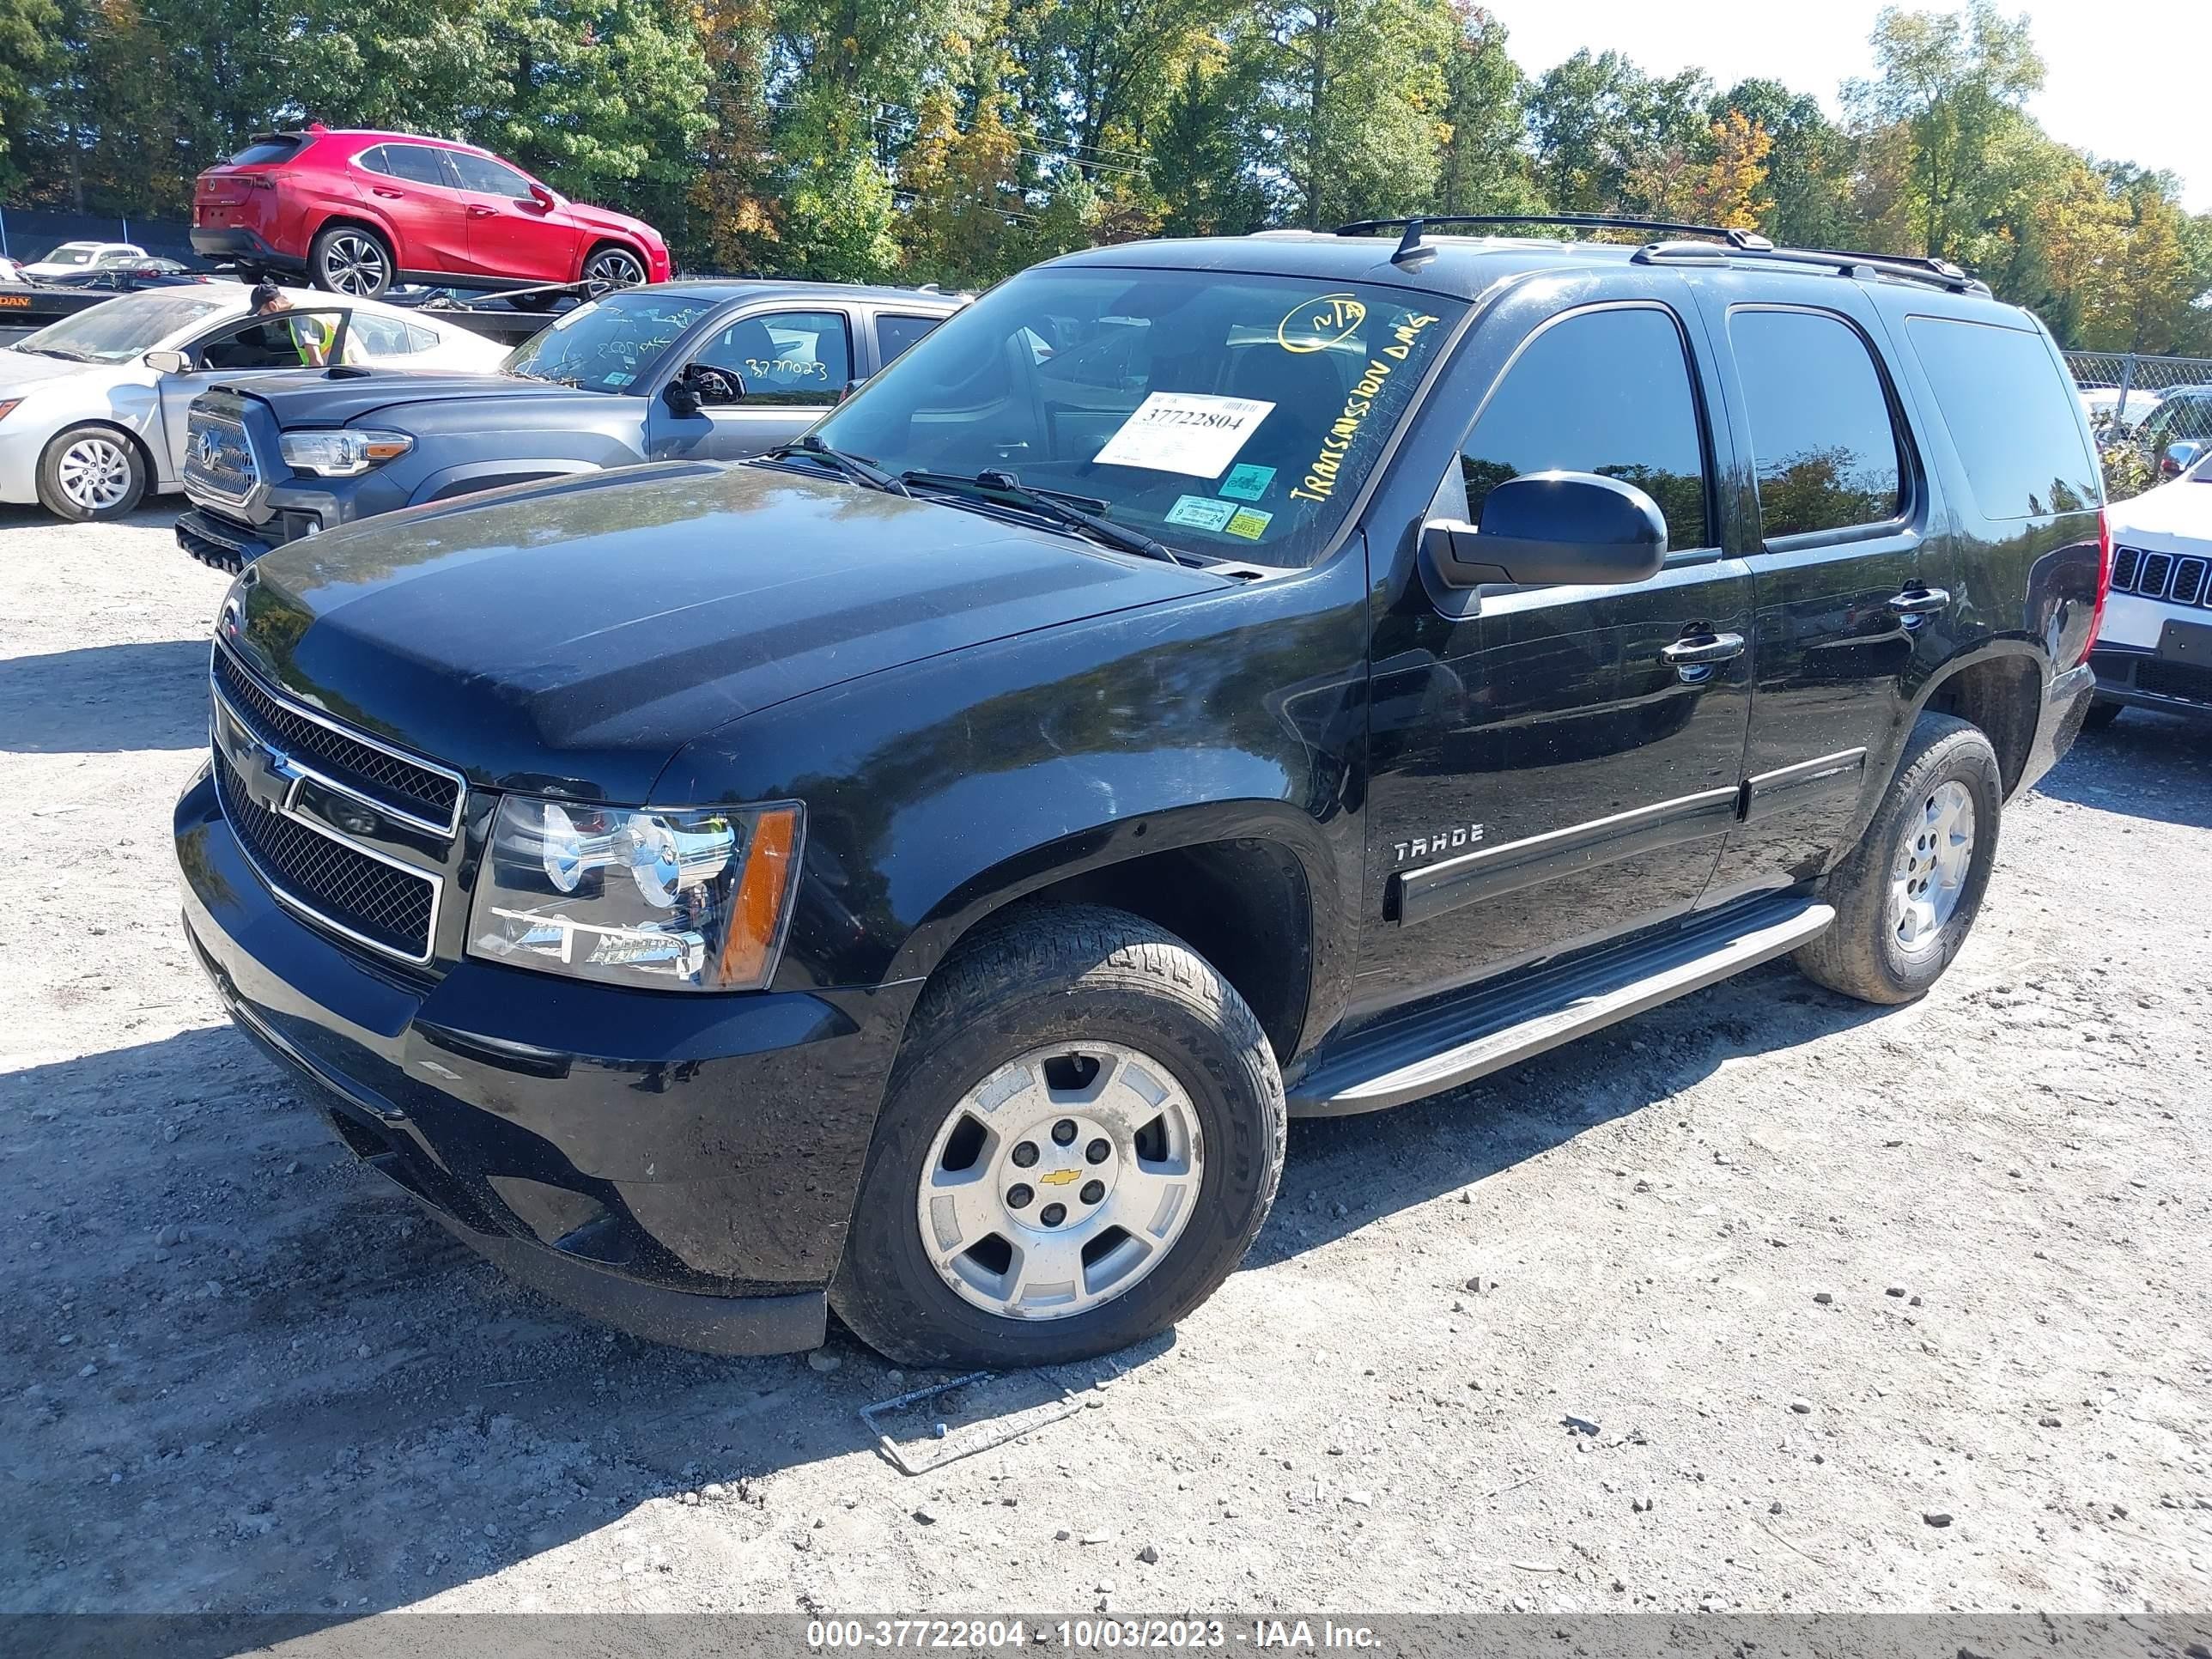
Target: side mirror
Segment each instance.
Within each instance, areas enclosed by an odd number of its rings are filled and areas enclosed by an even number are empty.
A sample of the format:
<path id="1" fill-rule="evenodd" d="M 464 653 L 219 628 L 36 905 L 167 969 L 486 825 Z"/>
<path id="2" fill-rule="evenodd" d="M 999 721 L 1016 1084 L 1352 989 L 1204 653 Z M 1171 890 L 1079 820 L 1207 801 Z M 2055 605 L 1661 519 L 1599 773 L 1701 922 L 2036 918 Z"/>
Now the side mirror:
<path id="1" fill-rule="evenodd" d="M 1515 477 L 1494 487 L 1484 500 L 1480 528 L 1453 520 L 1431 520 L 1422 527 L 1421 545 L 1441 579 L 1456 588 L 1492 582 L 1523 585 L 1610 585 L 1646 580 L 1662 568 L 1668 548 L 1664 516 L 1650 496 L 1633 485 L 1587 472 L 1547 471 Z"/>
<path id="2" fill-rule="evenodd" d="M 666 383 L 662 393 L 662 399 L 670 410 L 678 418 L 690 419 L 700 415 L 702 407 L 699 398 L 683 374 Z"/>
<path id="3" fill-rule="evenodd" d="M 841 403 L 854 395 L 867 383 L 868 377 L 855 377 L 848 380 L 836 396 L 836 401 Z"/>
<path id="4" fill-rule="evenodd" d="M 533 182 L 529 185 L 528 198 L 541 210 L 550 210 L 557 205 L 557 199 L 550 191 L 541 184 Z"/>
<path id="5" fill-rule="evenodd" d="M 171 349 L 157 349 L 147 352 L 143 360 L 146 366 L 161 374 L 181 374 L 191 372 L 191 361 L 185 352 Z"/>
<path id="6" fill-rule="evenodd" d="M 2160 472 L 2166 477 L 2177 477 L 2188 471 L 2205 452 L 2206 445 L 2199 441 L 2181 440 L 2168 444 L 2163 452 L 2160 461 Z"/>

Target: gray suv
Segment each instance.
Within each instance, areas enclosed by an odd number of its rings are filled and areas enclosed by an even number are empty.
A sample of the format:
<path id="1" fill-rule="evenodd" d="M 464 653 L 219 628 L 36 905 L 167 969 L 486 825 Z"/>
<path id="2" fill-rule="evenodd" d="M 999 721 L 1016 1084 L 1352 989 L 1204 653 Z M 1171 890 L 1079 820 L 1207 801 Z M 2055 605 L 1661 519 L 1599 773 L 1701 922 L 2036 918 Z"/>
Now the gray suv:
<path id="1" fill-rule="evenodd" d="M 698 280 L 618 291 L 566 313 L 514 350 L 493 374 L 413 374 L 352 368 L 230 378 L 193 400 L 182 480 L 192 506 L 175 525 L 179 544 L 202 562 L 234 571 L 283 543 L 398 508 L 515 483 L 656 460 L 745 459 L 793 440 L 836 404 L 853 382 L 873 374 L 965 302 L 943 293 L 817 283 Z"/>

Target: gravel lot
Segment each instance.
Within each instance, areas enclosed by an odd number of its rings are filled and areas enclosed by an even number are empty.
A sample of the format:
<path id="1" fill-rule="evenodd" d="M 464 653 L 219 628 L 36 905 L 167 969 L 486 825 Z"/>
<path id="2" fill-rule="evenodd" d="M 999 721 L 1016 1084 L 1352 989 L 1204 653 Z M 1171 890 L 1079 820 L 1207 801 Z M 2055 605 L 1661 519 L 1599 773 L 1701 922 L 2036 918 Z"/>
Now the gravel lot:
<path id="1" fill-rule="evenodd" d="M 0 1611 L 638 1609 L 704 1611 L 1323 1609 L 2202 1610 L 2212 1606 L 2212 1133 L 2209 1127 L 2212 735 L 2131 713 L 2013 809 L 1981 927 L 1952 973 L 1923 1004 L 1883 1013 L 1827 995 L 1779 965 L 1690 998 L 1485 1086 L 1377 1118 L 1294 1126 L 1283 1200 L 1245 1268 L 1174 1335 L 1111 1364 L 979 1387 L 947 1407 L 954 1444 L 1068 1385 L 1086 1409 L 920 1479 L 878 1457 L 857 1408 L 916 1385 L 841 1335 L 819 1356 L 723 1361 L 647 1348 L 511 1288 L 347 1156 L 295 1089 L 223 1022 L 180 939 L 167 823 L 204 743 L 204 640 L 224 582 L 173 549 L 167 507 L 97 529 L 0 507 L 0 833 L 16 861 L 0 914 L 0 1162 L 18 1258 L 0 1291 Z"/>

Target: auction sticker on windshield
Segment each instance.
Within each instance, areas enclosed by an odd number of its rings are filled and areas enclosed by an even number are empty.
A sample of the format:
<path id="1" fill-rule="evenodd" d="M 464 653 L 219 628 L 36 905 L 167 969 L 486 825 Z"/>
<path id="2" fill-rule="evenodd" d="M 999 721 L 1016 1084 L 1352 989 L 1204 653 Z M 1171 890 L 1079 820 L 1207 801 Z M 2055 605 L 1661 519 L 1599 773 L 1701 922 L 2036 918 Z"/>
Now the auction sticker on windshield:
<path id="1" fill-rule="evenodd" d="M 1132 466 L 1211 479 L 1220 476 L 1275 405 L 1272 402 L 1203 394 L 1152 392 L 1093 458 L 1096 464 Z"/>

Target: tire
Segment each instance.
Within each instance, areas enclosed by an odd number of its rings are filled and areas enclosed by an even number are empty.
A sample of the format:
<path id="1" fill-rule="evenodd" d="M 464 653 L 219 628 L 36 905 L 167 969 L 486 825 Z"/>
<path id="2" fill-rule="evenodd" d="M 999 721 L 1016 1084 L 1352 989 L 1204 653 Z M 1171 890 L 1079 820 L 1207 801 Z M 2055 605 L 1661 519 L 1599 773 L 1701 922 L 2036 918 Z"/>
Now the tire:
<path id="1" fill-rule="evenodd" d="M 853 1226 L 830 1299 L 845 1325 L 872 1347 L 901 1364 L 1011 1368 L 1063 1363 L 1117 1350 L 1169 1327 L 1211 1296 L 1243 1257 L 1273 1204 L 1285 1157 L 1286 1109 L 1277 1063 L 1259 1023 L 1237 991 L 1181 939 L 1125 912 L 1074 906 L 1037 909 L 964 946 L 932 977 L 895 1065 L 854 1206 Z M 924 1217 L 954 1201 L 979 1204 L 1000 1234 L 955 1229 L 959 1254 L 924 1243 Z M 922 1197 L 925 1177 L 945 1175 L 963 1139 L 979 1178 L 961 1199 Z M 1055 1255 L 1074 1278 L 1024 1280 L 1014 1295 L 1028 1311 L 1013 1316 L 998 1293 Z M 1125 1214 L 1160 1232 L 1151 1248 L 1114 1221 Z M 1180 1170 L 1172 1205 L 1153 1170 Z M 1073 1139 L 1054 1146 L 1060 1125 L 1085 1124 Z M 1089 1048 L 1096 1075 L 1070 1056 Z"/>
<path id="2" fill-rule="evenodd" d="M 1838 914 L 1831 929 L 1795 953 L 1799 969 L 1820 985 L 1872 1004 L 1895 1005 L 1917 999 L 1941 976 L 1966 939 L 1978 913 L 1994 861 L 2002 809 L 2002 779 L 1995 752 L 1981 730 L 1955 717 L 1927 714 L 1915 725 L 1888 790 L 1860 843 L 1828 879 L 1826 896 Z M 1963 850 L 1956 841 L 1958 818 L 1949 811 L 1962 803 L 1969 811 Z"/>
<path id="3" fill-rule="evenodd" d="M 2081 730 L 2089 732 L 2100 731 L 2112 726 L 2124 710 L 2125 705 L 2117 702 L 2098 698 L 2093 700 L 2086 714 Z"/>
<path id="4" fill-rule="evenodd" d="M 40 501 L 55 515 L 72 522 L 104 521 L 123 517 L 135 509 L 144 496 L 149 480 L 145 458 L 136 441 L 118 428 L 94 422 L 66 428 L 46 444 L 37 469 L 36 485 Z"/>
<path id="5" fill-rule="evenodd" d="M 343 223 L 325 226 L 313 240 L 308 263 L 311 283 L 319 289 L 365 298 L 381 298 L 393 284 L 394 262 L 392 248 L 381 235 L 362 226 Z"/>
<path id="6" fill-rule="evenodd" d="M 595 249 L 586 260 L 580 273 L 583 279 L 604 281 L 617 288 L 641 286 L 647 282 L 647 272 L 642 259 L 628 246 L 609 244 Z"/>
<path id="7" fill-rule="evenodd" d="M 518 293 L 508 296 L 508 303 L 518 311 L 537 313 L 550 310 L 564 296 L 552 293 Z"/>

